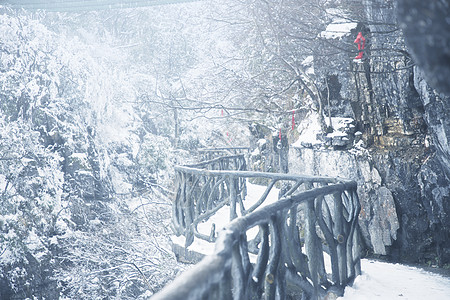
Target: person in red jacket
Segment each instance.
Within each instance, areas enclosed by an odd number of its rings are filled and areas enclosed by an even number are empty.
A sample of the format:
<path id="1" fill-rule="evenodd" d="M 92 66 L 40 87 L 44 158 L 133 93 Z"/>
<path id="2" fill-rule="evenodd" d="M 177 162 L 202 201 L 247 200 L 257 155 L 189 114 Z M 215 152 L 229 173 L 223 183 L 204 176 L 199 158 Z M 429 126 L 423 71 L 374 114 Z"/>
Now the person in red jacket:
<path id="1" fill-rule="evenodd" d="M 365 39 L 362 34 L 363 33 L 359 32 L 354 42 L 355 44 L 356 42 L 358 46 L 359 54 L 354 58 L 357 59 L 362 59 L 363 55 L 363 51 L 365 47 Z"/>

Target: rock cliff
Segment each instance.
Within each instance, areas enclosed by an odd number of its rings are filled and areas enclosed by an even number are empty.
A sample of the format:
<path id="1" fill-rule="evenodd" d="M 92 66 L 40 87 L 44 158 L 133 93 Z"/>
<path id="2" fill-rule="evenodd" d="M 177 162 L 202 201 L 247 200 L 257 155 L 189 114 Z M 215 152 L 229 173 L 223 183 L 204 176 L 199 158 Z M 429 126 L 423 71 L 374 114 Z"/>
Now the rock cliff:
<path id="1" fill-rule="evenodd" d="M 352 19 L 358 21 L 358 26 L 340 40 L 329 40 L 330 44 L 337 43 L 351 46 L 358 32 L 362 32 L 367 40 L 363 61 L 354 61 L 355 49 L 347 48 L 348 52 L 326 58 L 315 57 L 314 70 L 322 83 L 322 93 L 330 95 L 330 109 L 324 104 L 324 111 L 330 111 L 335 124 L 331 124 L 335 131 L 329 135 L 319 134 L 319 143 L 296 143 L 290 150 L 290 172 L 347 177 L 357 180 L 362 208 L 360 219 L 364 241 L 375 254 L 387 255 L 398 261 L 422 262 L 442 265 L 450 262 L 450 206 L 450 98 L 430 88 L 420 68 L 415 65 L 415 61 L 405 43 L 403 32 L 398 25 L 396 14 L 397 1 L 370 1 L 344 1 Z M 354 126 L 353 130 L 340 130 L 335 121 L 340 117 L 349 119 Z M 299 130 L 300 138 L 306 133 Z"/>

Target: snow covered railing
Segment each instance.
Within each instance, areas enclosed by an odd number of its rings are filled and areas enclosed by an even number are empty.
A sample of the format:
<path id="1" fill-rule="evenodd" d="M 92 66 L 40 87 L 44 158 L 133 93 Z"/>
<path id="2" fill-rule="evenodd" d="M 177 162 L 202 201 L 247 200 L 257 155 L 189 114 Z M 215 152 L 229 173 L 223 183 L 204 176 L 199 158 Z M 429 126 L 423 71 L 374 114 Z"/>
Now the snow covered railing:
<path id="1" fill-rule="evenodd" d="M 246 171 L 246 165 L 245 156 L 241 155 L 232 155 L 218 158 L 188 166 L 175 166 L 176 178 L 176 195 L 173 205 L 172 222 L 175 233 L 186 237 L 186 248 L 194 241 L 194 236 L 210 242 L 215 242 L 215 227 L 211 228 L 211 232 L 209 236 L 199 233 L 197 225 L 206 220 L 224 206 L 229 204 L 232 208 L 230 220 L 236 218 L 236 202 L 241 203 L 246 194 L 246 183 L 245 179 L 238 176 L 229 177 L 219 176 L 209 173 L 215 171 L 233 170 Z"/>
<path id="2" fill-rule="evenodd" d="M 202 148 L 198 149 L 198 152 L 202 154 L 204 158 L 205 159 L 209 160 L 219 156 L 234 155 L 236 155 L 241 154 L 247 152 L 247 154 L 250 150 L 250 147 L 217 147 L 213 148 Z"/>
<path id="3" fill-rule="evenodd" d="M 186 247 L 192 243 L 193 236 L 215 242 L 215 251 L 192 268 L 177 278 L 151 299 L 262 299 L 275 299 L 276 293 L 280 299 L 285 299 L 288 294 L 305 299 L 321 299 L 331 292 L 342 296 L 344 288 L 360 273 L 360 252 L 358 218 L 360 207 L 355 182 L 336 178 L 319 177 L 257 172 L 207 169 L 210 164 L 204 163 L 196 166 L 176 167 L 178 182 L 177 196 L 174 201 L 174 226 L 178 234 L 183 234 L 186 238 Z M 215 229 L 213 225 L 209 236 L 198 232 L 197 225 L 205 220 L 225 205 L 230 205 L 230 222 L 215 238 Z M 246 209 L 242 200 L 245 196 L 245 186 L 239 184 L 249 178 L 266 178 L 269 182 L 266 190 L 258 201 Z M 263 203 L 272 188 L 282 181 L 279 200 L 263 207 Z M 255 228 L 258 234 L 250 235 Z M 236 208 L 239 204 L 240 210 L 239 216 Z M 221 160 L 212 160 L 216 163 Z"/>
<path id="4" fill-rule="evenodd" d="M 275 299 L 275 293 L 279 294 L 281 299 L 285 298 L 288 285 L 291 292 L 304 293 L 306 299 L 320 299 L 331 290 L 340 296 L 347 284 L 360 274 L 359 233 L 357 220 L 360 208 L 356 192 L 356 184 L 352 182 L 343 182 L 323 186 L 284 197 L 272 204 L 235 219 L 221 231 L 218 237 L 214 254 L 206 257 L 197 265 L 183 274 L 159 293 L 152 299 L 260 299 L 264 293 L 266 299 Z M 259 235 L 253 240 L 247 241 L 247 231 L 259 225 Z M 331 275 L 327 274 L 324 250 L 329 253 L 331 260 Z M 297 226 L 298 210 L 301 206 L 304 213 L 302 227 Z M 208 171 L 214 174 L 233 176 L 236 172 L 230 171 Z M 253 253 L 257 254 L 256 262 L 252 265 L 250 257 Z M 304 242 L 301 241 L 301 230 L 304 234 Z M 254 172 L 239 172 L 248 175 Z M 323 240 L 318 237 L 318 231 Z"/>

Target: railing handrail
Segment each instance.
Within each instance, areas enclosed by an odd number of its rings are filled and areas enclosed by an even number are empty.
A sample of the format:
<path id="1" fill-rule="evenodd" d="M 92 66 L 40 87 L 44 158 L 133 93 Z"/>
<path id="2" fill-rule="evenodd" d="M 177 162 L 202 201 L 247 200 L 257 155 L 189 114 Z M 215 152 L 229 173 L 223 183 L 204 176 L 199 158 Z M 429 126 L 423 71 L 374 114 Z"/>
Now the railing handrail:
<path id="1" fill-rule="evenodd" d="M 195 169 L 197 167 L 201 167 L 206 165 L 211 164 L 225 160 L 229 160 L 237 158 L 245 159 L 243 154 L 237 154 L 235 155 L 224 156 L 208 160 L 200 162 L 200 163 L 191 164 L 182 166 L 177 166 L 179 165 L 174 166 L 175 170 L 179 168 L 181 168 L 186 167 Z"/>
<path id="2" fill-rule="evenodd" d="M 281 199 L 276 202 L 260 208 L 249 214 L 237 218 L 231 221 L 225 228 L 220 231 L 218 238 L 215 244 L 215 249 L 213 254 L 206 257 L 192 268 L 182 274 L 152 297 L 152 300 L 172 300 L 201 299 L 204 292 L 209 287 L 219 282 L 225 273 L 231 266 L 231 259 L 233 246 L 239 240 L 239 236 L 251 228 L 266 222 L 274 213 L 279 212 L 308 201 L 313 201 L 318 197 L 351 189 L 356 189 L 357 185 L 354 181 L 347 180 L 346 182 L 325 186 L 302 192 Z M 181 170 L 187 169 L 182 166 Z M 190 170 L 193 168 L 186 168 Z"/>
<path id="3" fill-rule="evenodd" d="M 239 154 L 244 155 L 245 151 L 248 154 L 250 151 L 250 147 L 217 147 L 213 148 L 202 148 L 198 149 L 198 153 L 204 155 L 203 159 L 210 159 L 215 156 L 220 155 L 222 156 L 227 155 L 234 155 Z"/>
<path id="4" fill-rule="evenodd" d="M 249 147 L 245 147 L 245 146 L 243 147 L 223 147 L 205 148 L 201 148 L 197 150 L 200 152 L 212 152 L 216 151 L 231 150 L 248 150 L 252 149 Z"/>
<path id="5" fill-rule="evenodd" d="M 212 176 L 225 176 L 234 177 L 253 178 L 257 177 L 262 178 L 282 180 L 302 181 L 306 182 L 329 183 L 349 183 L 354 181 L 352 181 L 344 178 L 336 177 L 319 176 L 311 175 L 285 174 L 287 173 L 275 173 L 252 171 L 243 171 L 221 170 L 213 170 L 199 169 L 192 167 L 196 165 L 192 165 L 188 166 L 174 166 L 175 171 L 182 171 L 186 173 L 192 174 Z M 207 162 L 213 162 L 219 159 L 215 159 Z"/>

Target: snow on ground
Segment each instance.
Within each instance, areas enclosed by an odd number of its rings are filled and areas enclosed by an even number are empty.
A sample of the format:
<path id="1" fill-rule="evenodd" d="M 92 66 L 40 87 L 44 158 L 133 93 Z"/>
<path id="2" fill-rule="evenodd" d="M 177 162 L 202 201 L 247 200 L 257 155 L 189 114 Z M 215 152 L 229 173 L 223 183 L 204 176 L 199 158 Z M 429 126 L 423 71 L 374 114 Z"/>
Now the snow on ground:
<path id="1" fill-rule="evenodd" d="M 314 69 L 314 55 L 313 57 L 312 55 L 307 57 L 303 60 L 302 64 L 306 69 L 305 73 L 308 75 L 313 75 L 315 74 Z"/>
<path id="2" fill-rule="evenodd" d="M 215 224 L 216 234 L 230 222 L 230 207 L 226 205 L 223 207 L 205 222 L 198 225 L 198 230 L 201 234 L 209 235 L 213 223 Z M 266 189 L 267 187 L 250 183 L 247 180 L 247 196 L 245 197 L 244 204 L 245 209 L 249 209 L 254 204 L 258 201 Z M 188 248 L 188 250 L 208 255 L 212 254 L 214 250 L 214 244 L 208 242 L 198 238 L 195 238 L 193 243 Z M 266 199 L 261 205 L 260 208 L 275 202 L 278 198 L 279 189 L 273 187 Z M 171 236 L 172 242 L 184 247 L 185 243 L 185 239 L 184 236 Z M 254 238 L 258 232 L 258 228 L 257 226 L 246 232 L 249 240 Z M 238 216 L 240 216 L 240 211 L 239 204 L 236 204 Z"/>
<path id="3" fill-rule="evenodd" d="M 339 300 L 376 300 L 380 299 L 387 300 L 395 299 L 404 300 L 439 300 L 450 299 L 450 279 L 416 268 L 398 264 L 393 264 L 364 259 L 362 261 L 362 275 L 357 277 L 352 287 L 346 287 L 344 297 L 338 298 Z"/>
<path id="4" fill-rule="evenodd" d="M 312 111 L 298 124 L 297 129 L 300 135 L 298 139 L 292 146 L 295 147 L 301 147 L 303 143 L 314 145 L 323 143 L 317 138 L 322 132 L 322 130 L 319 119 L 319 115 L 316 112 Z"/>
<path id="5" fill-rule="evenodd" d="M 224 206 L 214 215 L 207 221 L 198 225 L 198 231 L 205 234 L 209 234 L 213 222 L 215 224 L 216 232 L 220 231 L 226 225 L 230 222 L 230 206 Z M 266 189 L 266 186 L 263 186 L 250 183 L 247 180 L 247 195 L 243 201 L 245 209 L 248 209 L 256 203 L 260 198 Z M 279 189 L 273 187 L 266 199 L 259 207 L 263 207 L 275 202 L 278 198 Z M 238 203 L 236 209 L 239 217 L 240 215 L 240 208 Z M 252 230 L 248 230 L 248 235 L 253 237 Z M 256 231 L 255 236 L 258 231 L 258 227 L 255 227 Z"/>
<path id="6" fill-rule="evenodd" d="M 351 30 L 357 27 L 357 22 L 351 22 L 347 16 L 346 18 L 346 14 L 343 10 L 332 8 L 334 9 L 327 9 L 327 12 L 333 21 L 326 27 L 325 31 L 322 31 L 319 35 L 320 37 L 328 39 L 332 39 L 341 38 L 349 34 Z"/>
<path id="7" fill-rule="evenodd" d="M 323 135 L 323 131 L 320 123 L 319 116 L 318 112 L 311 112 L 297 125 L 297 130 L 299 134 L 299 138 L 291 145 L 296 148 L 309 147 L 320 145 L 324 143 L 319 137 Z M 326 138 L 333 138 L 340 137 L 344 140 L 349 140 L 348 136 L 350 132 L 354 132 L 355 125 L 354 124 L 355 120 L 351 118 L 335 117 L 331 117 L 331 127 L 333 128 L 333 132 L 326 134 Z M 326 116 L 323 116 L 323 120 L 327 126 L 330 126 L 330 118 Z M 361 135 L 360 131 L 358 134 L 354 133 L 357 135 Z"/>

